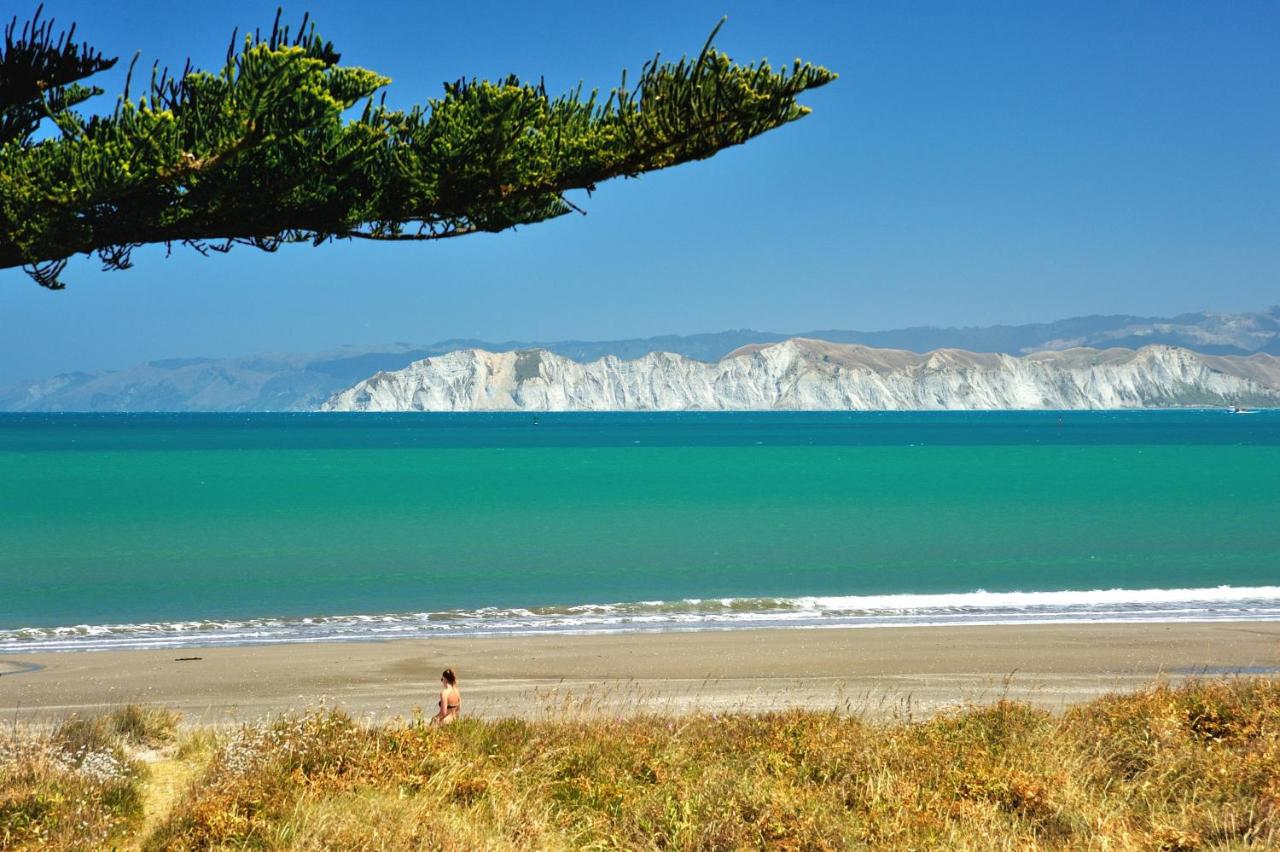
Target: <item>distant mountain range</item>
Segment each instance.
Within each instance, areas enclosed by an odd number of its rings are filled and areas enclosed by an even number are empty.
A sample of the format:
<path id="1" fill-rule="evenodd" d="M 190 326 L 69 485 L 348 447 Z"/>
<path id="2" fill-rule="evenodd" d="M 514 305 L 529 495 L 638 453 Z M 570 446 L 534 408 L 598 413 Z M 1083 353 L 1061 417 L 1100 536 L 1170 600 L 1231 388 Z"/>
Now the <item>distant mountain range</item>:
<path id="1" fill-rule="evenodd" d="M 751 344 L 712 364 L 661 351 L 626 361 L 610 355 L 584 364 L 544 350 L 521 350 L 496 353 L 473 349 L 425 359 L 398 371 L 379 373 L 332 397 L 321 410 L 350 412 L 461 411 L 626 411 L 1115 409 L 1184 406 L 1280 406 L 1280 358 L 1271 355 L 1217 356 L 1169 346 L 1049 351 L 1020 356 L 941 349 L 927 354 L 793 338 L 780 343 Z"/>
<path id="2" fill-rule="evenodd" d="M 119 370 L 74 372 L 0 388 L 0 411 L 280 411 L 316 409 L 333 395 L 377 373 L 401 370 L 416 361 L 461 350 L 543 350 L 584 364 L 610 355 L 623 360 L 637 360 L 652 352 L 667 352 L 710 364 L 745 346 L 781 342 L 794 337 L 914 352 L 950 349 L 1018 355 L 1083 347 L 1132 349 L 1160 343 L 1210 355 L 1280 354 L 1280 309 L 1279 305 L 1263 312 L 1241 314 L 1195 313 L 1169 318 L 1125 316 L 1090 316 L 1029 325 L 976 328 L 915 328 L 875 332 L 816 330 L 793 335 L 747 330 L 614 341 L 500 342 L 460 339 L 418 345 L 403 343 L 363 347 L 345 347 L 320 353 L 266 354 L 233 358 L 189 358 L 154 361 Z"/>

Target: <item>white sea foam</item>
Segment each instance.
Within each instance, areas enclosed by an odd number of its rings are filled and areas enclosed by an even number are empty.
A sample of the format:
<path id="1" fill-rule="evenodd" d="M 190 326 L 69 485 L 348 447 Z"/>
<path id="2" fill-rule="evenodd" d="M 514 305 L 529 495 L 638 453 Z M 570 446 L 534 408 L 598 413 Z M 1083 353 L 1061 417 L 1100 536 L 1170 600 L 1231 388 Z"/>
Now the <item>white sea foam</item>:
<path id="1" fill-rule="evenodd" d="M 1016 592 L 973 591 L 964 593 L 697 599 L 479 609 L 422 612 L 208 620 L 0 629 L 0 653 L 233 645 L 296 642 L 385 640 L 414 637 L 708 630 L 769 627 L 790 628 L 921 626 L 1049 623 L 1280 620 L 1280 586 L 1217 588 Z"/>

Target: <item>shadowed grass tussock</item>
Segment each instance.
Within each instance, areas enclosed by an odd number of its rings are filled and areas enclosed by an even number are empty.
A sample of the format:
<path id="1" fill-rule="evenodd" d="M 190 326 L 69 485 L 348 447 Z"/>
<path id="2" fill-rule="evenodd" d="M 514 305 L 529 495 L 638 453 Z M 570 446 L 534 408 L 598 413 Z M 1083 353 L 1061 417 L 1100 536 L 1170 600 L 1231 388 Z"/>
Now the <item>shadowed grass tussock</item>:
<path id="1" fill-rule="evenodd" d="M 873 723 L 845 713 L 818 712 L 482 721 L 468 719 L 440 729 L 412 721 L 366 726 L 337 711 L 317 712 L 213 735 L 204 730 L 176 754 L 204 765 L 166 813 L 148 819 L 146 837 L 137 837 L 145 775 L 127 760 L 127 740 L 153 727 L 126 719 L 131 709 L 78 725 L 99 733 L 70 735 L 71 723 L 49 736 L 11 737 L 0 761 L 0 845 L 41 849 L 130 841 L 149 849 L 726 848 L 832 849 L 858 847 L 1197 849 L 1274 848 L 1280 841 L 1280 680 L 1240 679 L 1166 686 L 1100 699 L 1057 716 L 1009 700 L 947 712 L 922 722 Z M 84 768 L 91 754 L 111 754 L 111 773 L 100 778 Z"/>

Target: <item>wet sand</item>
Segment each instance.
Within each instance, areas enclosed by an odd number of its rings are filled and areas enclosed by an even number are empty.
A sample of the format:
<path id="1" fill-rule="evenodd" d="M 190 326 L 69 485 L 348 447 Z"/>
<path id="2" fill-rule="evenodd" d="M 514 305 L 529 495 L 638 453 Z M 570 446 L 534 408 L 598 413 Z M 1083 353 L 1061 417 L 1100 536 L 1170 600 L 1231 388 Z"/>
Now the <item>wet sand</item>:
<path id="1" fill-rule="evenodd" d="M 865 713 L 871 716 L 926 715 L 943 707 L 1009 696 L 1054 710 L 1110 692 L 1138 688 L 1162 678 L 1174 681 L 1199 674 L 1280 674 L 1280 621 L 1198 624 L 1057 625 L 809 630 L 750 630 L 690 633 L 432 639 L 378 643 L 331 643 L 155 650 L 0 655 L 0 721 L 36 722 L 141 702 L 179 709 L 190 724 L 228 723 L 322 706 L 341 706 L 353 714 L 380 719 L 435 709 L 439 672 L 447 665 L 459 671 L 466 714 L 488 717 L 589 713 L 675 712 L 779 709 L 798 705 Z"/>

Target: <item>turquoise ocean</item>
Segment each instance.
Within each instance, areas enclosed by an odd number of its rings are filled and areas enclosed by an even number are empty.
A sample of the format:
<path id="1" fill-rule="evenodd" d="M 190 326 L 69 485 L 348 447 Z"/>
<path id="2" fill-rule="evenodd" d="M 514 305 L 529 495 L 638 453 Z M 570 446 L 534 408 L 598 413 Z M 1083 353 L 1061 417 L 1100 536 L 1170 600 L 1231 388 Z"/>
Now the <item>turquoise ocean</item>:
<path id="1" fill-rule="evenodd" d="M 525 414 L 0 414 L 0 652 L 484 634 L 1066 621 L 1280 619 L 1280 411 L 1235 416 L 1215 409 L 1140 412 Z"/>

